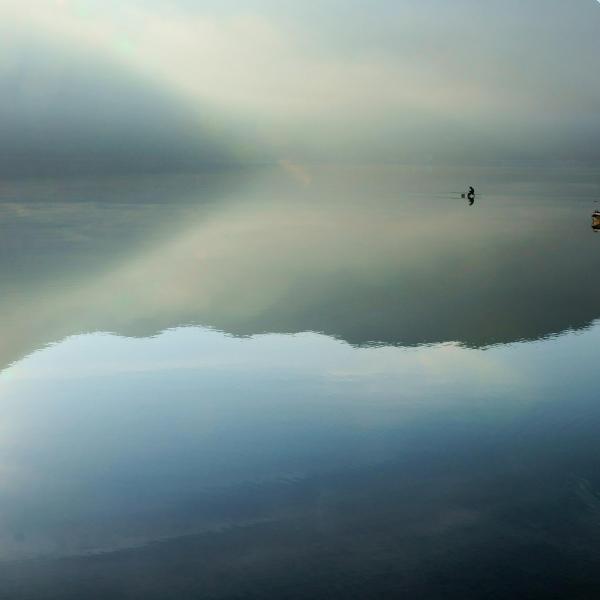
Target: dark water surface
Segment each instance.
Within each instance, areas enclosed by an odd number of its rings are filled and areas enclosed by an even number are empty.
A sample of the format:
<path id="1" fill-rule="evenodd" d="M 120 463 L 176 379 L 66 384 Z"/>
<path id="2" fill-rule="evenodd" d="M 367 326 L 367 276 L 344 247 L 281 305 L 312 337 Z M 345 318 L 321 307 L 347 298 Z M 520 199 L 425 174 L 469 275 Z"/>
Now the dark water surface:
<path id="1" fill-rule="evenodd" d="M 0 598 L 62 599 L 115 598 L 593 598 L 600 597 L 600 234 L 591 229 L 590 215 L 600 200 L 600 172 L 583 169 L 420 169 L 389 167 L 302 167 L 284 162 L 280 168 L 165 177 L 2 181 L 0 195 Z M 481 194 L 472 207 L 459 194 L 471 183 Z"/>

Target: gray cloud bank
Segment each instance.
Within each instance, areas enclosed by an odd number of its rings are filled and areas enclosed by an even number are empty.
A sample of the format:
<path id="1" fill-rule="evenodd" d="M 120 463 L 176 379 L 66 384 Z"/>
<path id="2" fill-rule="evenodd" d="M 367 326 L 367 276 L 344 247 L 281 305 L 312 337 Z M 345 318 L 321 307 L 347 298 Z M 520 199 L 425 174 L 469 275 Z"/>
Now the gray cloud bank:
<path id="1" fill-rule="evenodd" d="M 192 121 L 190 113 L 177 99 L 133 73 L 95 56 L 77 55 L 46 40 L 22 40 L 18 48 L 19 59 L 0 74 L 2 101 L 0 105 L 0 174 L 17 175 L 67 173 L 89 173 L 170 170 L 201 164 L 217 165 L 233 160 L 228 145 L 206 126 Z"/>
<path id="2" fill-rule="evenodd" d="M 468 1 L 416 0 L 360 2 L 328 0 L 308 5 L 288 1 L 202 2 L 103 2 L 68 0 L 17 3 L 9 0 L 0 9 L 2 35 L 0 67 L 0 173 L 5 174 L 74 171 L 168 170 L 277 159 L 383 162 L 458 162 L 540 160 L 600 161 L 600 79 L 596 74 L 600 54 L 600 7 L 596 1 L 510 0 L 497 4 Z"/>

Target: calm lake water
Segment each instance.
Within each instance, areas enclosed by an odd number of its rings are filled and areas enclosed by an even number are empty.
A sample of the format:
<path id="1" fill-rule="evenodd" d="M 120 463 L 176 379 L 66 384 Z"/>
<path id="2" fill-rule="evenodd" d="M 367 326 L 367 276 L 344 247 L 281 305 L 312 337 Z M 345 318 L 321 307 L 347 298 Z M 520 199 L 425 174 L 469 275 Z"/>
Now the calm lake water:
<path id="1" fill-rule="evenodd" d="M 600 200 L 600 172 L 576 168 L 426 169 L 387 167 L 302 167 L 284 162 L 280 167 L 208 174 L 126 178 L 2 181 L 0 190 L 0 597 L 13 599 L 222 598 L 592 598 L 600 596 L 600 235 L 592 230 L 590 216 Z M 480 194 L 472 206 L 459 195 L 471 183 Z"/>

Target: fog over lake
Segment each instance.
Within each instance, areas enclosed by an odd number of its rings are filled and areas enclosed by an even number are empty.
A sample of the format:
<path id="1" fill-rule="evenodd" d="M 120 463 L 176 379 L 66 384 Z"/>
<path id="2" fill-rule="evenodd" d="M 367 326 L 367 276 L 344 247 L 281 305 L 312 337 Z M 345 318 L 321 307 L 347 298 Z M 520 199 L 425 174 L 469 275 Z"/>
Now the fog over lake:
<path id="1" fill-rule="evenodd" d="M 600 154 L 600 8 L 597 2 L 433 0 L 292 2 L 287 0 L 211 1 L 4 1 L 0 8 L 0 595 L 10 600 L 167 599 L 527 598 L 585 600 L 600 595 L 600 414 L 596 381 L 600 338 L 600 216 Z"/>
<path id="2" fill-rule="evenodd" d="M 305 6 L 291 1 L 249 0 L 230 2 L 74 0 L 4 0 L 0 9 L 0 113 L 2 173 L 27 173 L 167 171 L 232 162 L 291 160 L 460 163 L 511 161 L 598 161 L 600 81 L 596 74 L 600 45 L 597 2 L 585 0 L 569 3 L 558 0 L 513 0 L 485 4 L 471 0 L 376 0 L 372 2 L 325 0 Z"/>

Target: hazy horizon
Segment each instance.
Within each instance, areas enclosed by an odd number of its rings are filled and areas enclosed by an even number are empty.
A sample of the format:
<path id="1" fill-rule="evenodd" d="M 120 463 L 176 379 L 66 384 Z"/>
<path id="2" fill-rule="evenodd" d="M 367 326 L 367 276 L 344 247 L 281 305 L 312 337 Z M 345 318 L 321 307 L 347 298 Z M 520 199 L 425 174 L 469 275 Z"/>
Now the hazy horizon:
<path id="1" fill-rule="evenodd" d="M 600 162 L 600 78 L 596 77 L 600 43 L 600 5 L 594 0 L 565 3 L 558 0 L 510 1 L 495 5 L 466 0 L 450 3 L 440 0 L 377 0 L 369 4 L 331 0 L 304 7 L 289 1 L 201 2 L 59 0 L 43 2 L 7 0 L 1 5 L 0 112 L 0 170 L 4 175 L 27 173 L 162 171 L 230 164 L 288 161 L 460 163 L 539 161 Z"/>

